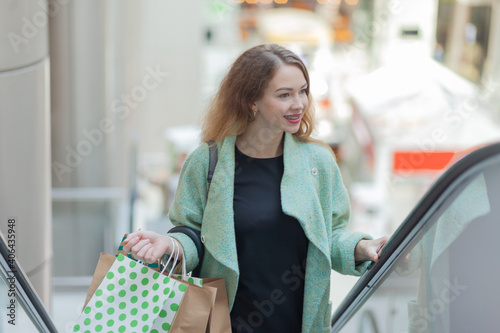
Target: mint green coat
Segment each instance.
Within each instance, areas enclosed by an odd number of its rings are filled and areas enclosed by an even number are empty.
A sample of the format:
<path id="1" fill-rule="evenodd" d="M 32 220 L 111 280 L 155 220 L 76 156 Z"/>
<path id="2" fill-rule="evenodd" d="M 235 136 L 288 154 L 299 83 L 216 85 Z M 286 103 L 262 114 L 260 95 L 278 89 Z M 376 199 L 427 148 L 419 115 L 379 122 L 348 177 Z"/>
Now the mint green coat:
<path id="1" fill-rule="evenodd" d="M 350 209 L 348 195 L 343 183 L 338 167 L 331 153 L 324 147 L 317 144 L 300 142 L 293 135 L 286 133 L 284 145 L 284 172 L 281 184 L 281 198 L 283 212 L 296 218 L 301 225 L 309 241 L 306 267 L 302 332 L 330 332 L 331 305 L 329 301 L 331 268 L 343 274 L 362 275 L 370 262 L 354 263 L 354 249 L 359 240 L 363 238 L 371 239 L 369 235 L 348 232 L 346 228 L 349 218 Z M 234 154 L 236 136 L 228 137 L 218 146 L 219 158 L 207 199 L 207 176 L 209 161 L 209 151 L 206 143 L 199 146 L 186 160 L 182 170 L 174 201 L 168 215 L 174 225 L 185 225 L 200 231 L 205 248 L 201 273 L 201 277 L 220 277 L 225 279 L 230 309 L 232 307 L 238 285 L 239 275 L 233 216 L 233 202 L 235 159 Z M 198 264 L 197 250 L 190 238 L 181 233 L 170 234 L 181 243 L 185 252 L 188 271 L 192 269 Z M 285 283 L 301 277 L 291 269 L 283 277 Z"/>

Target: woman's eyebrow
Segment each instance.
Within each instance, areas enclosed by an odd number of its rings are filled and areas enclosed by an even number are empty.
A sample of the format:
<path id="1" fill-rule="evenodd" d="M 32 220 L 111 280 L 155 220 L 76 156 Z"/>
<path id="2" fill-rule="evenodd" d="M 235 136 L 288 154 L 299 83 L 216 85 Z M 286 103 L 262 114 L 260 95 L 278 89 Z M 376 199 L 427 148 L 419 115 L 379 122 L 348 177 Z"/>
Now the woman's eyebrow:
<path id="1" fill-rule="evenodd" d="M 282 88 L 278 88 L 275 92 L 277 92 L 281 90 L 292 91 L 293 91 L 293 88 L 285 87 L 280 87 Z M 299 89 L 302 89 L 306 87 L 307 87 L 307 83 L 306 83 Z"/>

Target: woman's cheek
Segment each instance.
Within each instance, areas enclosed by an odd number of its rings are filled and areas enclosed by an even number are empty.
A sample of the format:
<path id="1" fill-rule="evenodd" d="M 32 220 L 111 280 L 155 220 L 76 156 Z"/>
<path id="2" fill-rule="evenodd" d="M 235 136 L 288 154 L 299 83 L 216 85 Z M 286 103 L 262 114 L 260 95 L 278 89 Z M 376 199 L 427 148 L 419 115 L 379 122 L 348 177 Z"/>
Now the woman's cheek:
<path id="1" fill-rule="evenodd" d="M 306 96 L 305 94 L 303 103 L 304 105 L 304 109 L 307 109 L 309 102 L 309 101 L 307 97 L 307 94 Z"/>

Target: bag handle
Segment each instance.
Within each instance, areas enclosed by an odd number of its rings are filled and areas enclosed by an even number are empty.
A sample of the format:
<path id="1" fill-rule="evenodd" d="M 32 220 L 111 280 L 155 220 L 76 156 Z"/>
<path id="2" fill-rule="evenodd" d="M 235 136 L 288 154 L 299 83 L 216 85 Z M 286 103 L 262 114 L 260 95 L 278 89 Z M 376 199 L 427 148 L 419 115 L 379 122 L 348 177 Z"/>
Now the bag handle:
<path id="1" fill-rule="evenodd" d="M 171 237 L 167 237 L 172 241 L 172 251 L 169 256 L 168 260 L 163 264 L 163 267 L 161 271 L 162 276 L 170 263 L 172 261 L 172 266 L 168 274 L 169 278 L 173 274 L 177 265 L 175 264 L 179 262 L 180 250 L 181 246 L 178 242 L 178 241 Z M 182 254 L 181 259 L 182 276 L 182 280 L 183 280 L 187 281 L 188 277 L 187 276 L 184 254 Z M 175 260 L 174 258 L 175 255 Z"/>
<path id="2" fill-rule="evenodd" d="M 172 267 L 169 273 L 169 277 L 173 273 L 178 266 L 179 261 L 178 261 L 180 254 L 180 250 L 181 246 L 179 242 L 176 239 L 169 237 L 172 240 L 173 244 L 173 248 L 171 256 L 173 256 L 174 251 L 175 253 L 175 260 L 172 264 Z M 188 279 L 184 253 L 183 253 L 180 258 L 182 281 L 187 281 Z M 168 261 L 164 268 L 168 265 Z"/>

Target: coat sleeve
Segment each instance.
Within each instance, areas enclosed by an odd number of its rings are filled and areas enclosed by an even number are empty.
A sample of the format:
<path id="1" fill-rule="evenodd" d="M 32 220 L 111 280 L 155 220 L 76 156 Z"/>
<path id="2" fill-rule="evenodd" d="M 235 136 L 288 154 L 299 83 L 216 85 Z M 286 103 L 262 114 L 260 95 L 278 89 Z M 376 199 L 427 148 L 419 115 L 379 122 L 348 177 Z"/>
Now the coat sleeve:
<path id="1" fill-rule="evenodd" d="M 372 239 L 372 236 L 359 232 L 348 232 L 347 227 L 350 216 L 350 206 L 348 193 L 343 183 L 339 168 L 334 161 L 332 192 L 333 190 L 332 200 L 333 198 L 332 207 L 333 207 L 332 220 L 331 255 L 332 268 L 342 274 L 359 276 L 364 274 L 370 262 L 370 260 L 355 262 L 354 257 L 354 251 L 357 244 L 361 239 Z"/>
<path id="2" fill-rule="evenodd" d="M 204 143 L 188 156 L 182 168 L 177 189 L 175 195 L 174 200 L 169 211 L 169 218 L 173 225 L 178 226 L 186 226 L 200 232 L 206 202 L 208 186 L 207 187 L 208 159 L 208 145 Z M 188 271 L 192 271 L 199 263 L 198 252 L 194 243 L 189 237 L 182 233 L 172 233 L 168 235 L 179 241 L 183 248 L 186 260 L 186 267 Z"/>

